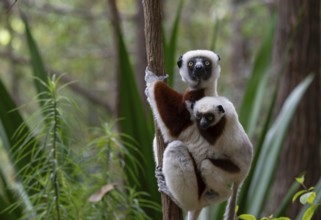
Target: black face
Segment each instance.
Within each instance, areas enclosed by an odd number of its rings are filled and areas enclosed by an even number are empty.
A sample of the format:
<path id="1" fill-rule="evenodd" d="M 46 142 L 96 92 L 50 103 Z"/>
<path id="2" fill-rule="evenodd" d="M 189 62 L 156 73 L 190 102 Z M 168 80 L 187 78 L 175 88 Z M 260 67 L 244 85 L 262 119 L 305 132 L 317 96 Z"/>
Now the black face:
<path id="1" fill-rule="evenodd" d="M 189 75 L 192 80 L 197 81 L 201 81 L 201 80 L 205 81 L 210 78 L 210 77 L 212 73 L 212 61 L 205 57 L 193 57 L 192 59 L 188 60 L 187 64 L 188 70 Z"/>
<path id="2" fill-rule="evenodd" d="M 212 113 L 207 113 L 203 114 L 201 113 L 197 113 L 196 115 L 196 119 L 198 124 L 201 129 L 206 129 L 212 125 L 215 120 L 215 115 Z"/>

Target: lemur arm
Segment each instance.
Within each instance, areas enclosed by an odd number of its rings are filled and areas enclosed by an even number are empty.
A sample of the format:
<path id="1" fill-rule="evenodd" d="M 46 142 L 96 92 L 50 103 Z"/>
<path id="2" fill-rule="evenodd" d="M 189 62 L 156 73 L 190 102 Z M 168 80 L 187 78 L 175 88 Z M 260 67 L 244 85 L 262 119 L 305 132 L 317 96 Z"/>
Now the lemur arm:
<path id="1" fill-rule="evenodd" d="M 170 88 L 167 84 L 163 82 L 164 77 L 159 77 L 150 71 L 146 69 L 145 75 L 145 79 L 147 87 L 145 92 L 148 98 L 147 99 L 149 102 L 153 113 L 164 137 L 165 141 L 168 141 L 174 139 L 187 127 L 192 123 L 190 120 L 190 113 L 186 108 L 185 103 L 183 100 L 184 96 L 181 94 Z"/>

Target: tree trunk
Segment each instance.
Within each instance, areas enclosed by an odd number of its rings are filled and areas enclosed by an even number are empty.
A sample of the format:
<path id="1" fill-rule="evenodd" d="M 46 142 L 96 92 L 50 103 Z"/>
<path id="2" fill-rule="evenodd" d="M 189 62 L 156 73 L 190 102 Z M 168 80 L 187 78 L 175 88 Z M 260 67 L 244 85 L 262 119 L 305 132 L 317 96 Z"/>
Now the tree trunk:
<path id="1" fill-rule="evenodd" d="M 148 109 L 148 105 L 147 101 L 145 97 L 145 79 L 144 81 L 145 69 L 147 64 L 145 40 L 144 27 L 144 18 L 142 2 L 141 0 L 137 0 L 136 5 L 137 11 L 135 19 L 136 27 L 136 38 L 135 59 L 136 57 L 135 64 L 135 74 L 137 85 L 139 92 L 144 104 L 144 109 L 146 110 Z"/>
<path id="2" fill-rule="evenodd" d="M 283 0 L 278 2 L 279 12 L 278 24 L 274 48 L 274 65 L 277 71 L 283 74 L 277 101 L 277 109 L 280 109 L 285 99 L 297 84 L 304 79 L 308 74 L 313 73 L 315 77 L 312 83 L 301 101 L 295 114 L 283 147 L 281 154 L 274 187 L 276 195 L 272 196 L 277 200 L 272 203 L 277 207 L 284 196 L 295 179 L 304 172 L 306 173 L 306 184 L 308 187 L 316 184 L 320 176 L 321 171 L 320 156 L 320 129 L 321 125 L 320 116 L 321 112 L 320 105 L 320 23 L 320 1 L 316 0 Z M 287 215 L 292 219 L 296 216 L 300 207 L 297 202 L 287 211 Z"/>
<path id="3" fill-rule="evenodd" d="M 158 75 L 164 75 L 165 71 L 164 64 L 164 55 L 162 42 L 161 13 L 161 8 L 160 1 L 150 0 L 143 0 L 145 24 L 146 51 L 147 57 L 148 68 L 152 71 Z M 161 198 L 162 202 L 162 206 L 163 220 L 178 220 L 182 219 L 182 213 L 179 207 L 174 203 L 171 200 L 168 196 L 162 194 Z M 158 153 L 158 164 L 162 166 L 163 154 L 165 147 L 164 141 L 157 126 L 155 122 Z"/>

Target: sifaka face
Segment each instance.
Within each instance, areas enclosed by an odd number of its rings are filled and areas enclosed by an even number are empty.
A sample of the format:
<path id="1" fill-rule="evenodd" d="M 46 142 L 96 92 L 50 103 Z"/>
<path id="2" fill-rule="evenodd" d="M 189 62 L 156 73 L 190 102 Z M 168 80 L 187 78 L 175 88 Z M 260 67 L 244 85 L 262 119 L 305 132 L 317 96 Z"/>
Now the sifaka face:
<path id="1" fill-rule="evenodd" d="M 205 57 L 194 57 L 189 60 L 188 60 L 187 64 L 189 77 L 193 80 L 199 82 L 201 82 L 201 80 L 207 80 L 210 78 L 212 71 L 212 64 L 211 60 Z"/>
<path id="2" fill-rule="evenodd" d="M 177 64 L 180 70 L 180 74 L 183 81 L 187 83 L 192 89 L 200 89 L 204 88 L 210 84 L 212 87 L 212 82 L 218 78 L 220 73 L 220 68 L 218 63 L 220 59 L 218 55 L 212 51 L 204 50 L 193 50 L 187 52 L 179 57 Z"/>
<path id="3" fill-rule="evenodd" d="M 204 130 L 215 125 L 221 120 L 224 115 L 225 112 L 223 106 L 221 105 L 217 105 L 219 106 L 213 106 L 213 108 L 205 109 L 200 109 L 195 111 L 194 116 L 199 127 Z"/>

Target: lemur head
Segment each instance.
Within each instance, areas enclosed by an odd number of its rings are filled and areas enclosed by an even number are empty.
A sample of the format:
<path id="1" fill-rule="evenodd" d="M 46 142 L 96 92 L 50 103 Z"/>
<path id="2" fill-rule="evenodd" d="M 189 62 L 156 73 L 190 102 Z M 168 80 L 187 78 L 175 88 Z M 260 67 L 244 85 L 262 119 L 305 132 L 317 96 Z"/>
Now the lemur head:
<path id="1" fill-rule="evenodd" d="M 180 56 L 177 62 L 182 80 L 188 84 L 190 88 L 195 89 L 202 89 L 211 88 L 216 86 L 216 81 L 219 77 L 220 73 L 220 68 L 219 64 L 220 58 L 217 54 L 211 51 L 207 50 L 191 50 Z"/>
<path id="2" fill-rule="evenodd" d="M 225 114 L 225 111 L 219 99 L 214 97 L 205 97 L 195 102 L 195 103 L 192 108 L 193 108 L 193 117 L 195 118 L 196 122 L 201 129 L 206 129 L 215 125 L 220 121 Z"/>

